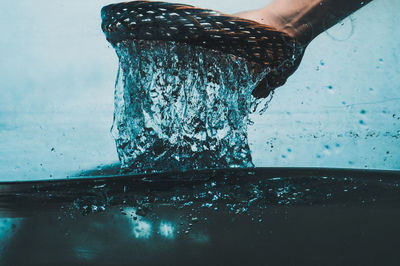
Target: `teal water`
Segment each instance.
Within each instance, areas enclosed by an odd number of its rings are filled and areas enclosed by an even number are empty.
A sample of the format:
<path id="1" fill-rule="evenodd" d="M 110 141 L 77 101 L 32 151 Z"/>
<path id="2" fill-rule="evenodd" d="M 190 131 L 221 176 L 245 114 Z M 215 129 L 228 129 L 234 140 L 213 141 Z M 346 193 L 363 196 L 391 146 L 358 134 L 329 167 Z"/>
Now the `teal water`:
<path id="1" fill-rule="evenodd" d="M 113 112 L 112 84 L 118 63 L 113 49 L 107 46 L 99 26 L 99 10 L 104 3 L 96 1 L 55 1 L 44 4 L 23 0 L 5 3 L 0 18 L 7 30 L 0 44 L 4 53 L 1 67 L 2 87 L 0 122 L 0 181 L 40 180 L 44 182 L 0 182 L 0 265 L 6 265 L 226 265 L 398 265 L 399 213 L 399 172 L 325 169 L 276 168 L 183 172 L 142 175 L 118 175 L 120 165 L 110 169 L 103 165 L 118 160 L 112 138 L 109 133 Z M 225 117 L 226 110 L 233 110 L 238 119 L 228 118 L 249 125 L 246 138 L 248 146 L 239 146 L 245 152 L 244 161 L 238 161 L 230 149 L 222 162 L 212 159 L 213 167 L 246 165 L 269 166 L 297 166 L 399 169 L 399 142 L 398 37 L 396 7 L 399 1 L 376 2 L 356 15 L 354 34 L 345 42 L 332 41 L 331 37 L 341 33 L 341 24 L 327 35 L 322 35 L 309 49 L 299 70 L 285 87 L 279 88 L 265 116 L 247 118 L 232 99 L 221 99 L 234 106 L 216 105 L 222 108 L 216 114 Z M 232 13 L 243 9 L 243 2 L 204 1 L 200 4 Z M 167 164 L 173 168 L 202 168 L 205 164 L 186 163 L 185 155 L 163 163 L 155 168 L 161 169 Z M 132 164 L 132 150 L 120 153 L 125 159 L 127 171 L 146 170 L 156 166 L 149 164 L 136 166 Z M 234 65 L 228 65 L 233 72 L 249 68 L 240 61 L 221 55 Z M 72 173 L 98 166 L 98 170 L 86 171 L 86 177 L 64 179 Z M 186 141 L 179 139 L 173 145 L 167 137 L 162 147 L 170 147 L 178 143 L 186 148 Z M 253 9 L 262 5 L 263 1 L 253 1 L 247 5 Z M 175 105 L 163 113 L 174 117 L 172 110 L 183 106 Z M 250 70 L 242 79 L 255 81 Z M 131 137 L 136 135 L 129 133 L 125 138 L 140 148 Z M 169 124 L 165 127 L 180 131 L 179 126 Z M 183 126 L 188 121 L 175 117 Z M 238 136 L 228 130 L 228 138 Z M 182 149 L 178 155 L 187 154 L 187 149 Z M 184 93 L 178 93 L 176 99 L 182 99 Z"/>
<path id="2" fill-rule="evenodd" d="M 248 140 L 247 128 L 250 123 L 249 114 L 261 102 L 251 96 L 252 91 L 267 73 L 255 65 L 228 54 L 180 43 L 156 41 L 128 41 L 119 42 L 115 47 L 119 60 L 119 70 L 116 83 L 114 119 L 112 133 L 116 142 L 118 155 L 124 172 L 137 172 L 235 167 L 253 167 Z"/>
<path id="3" fill-rule="evenodd" d="M 108 46 L 100 26 L 100 9 L 111 2 L 88 0 L 83 4 L 77 0 L 67 2 L 59 0 L 38 3 L 27 0 L 5 2 L 0 18 L 5 30 L 0 45 L 3 59 L 0 68 L 2 84 L 0 103 L 0 181 L 19 180 L 62 179 L 76 171 L 118 161 L 114 140 L 109 131 L 113 116 L 113 91 L 118 65 L 118 59 L 113 48 Z M 258 167 L 336 167 L 366 169 L 400 169 L 399 121 L 399 48 L 398 42 L 400 17 L 396 15 L 400 2 L 395 0 L 373 2 L 330 30 L 328 34 L 322 34 L 308 47 L 299 70 L 289 79 L 287 84 L 277 90 L 267 112 L 262 116 L 252 115 L 253 125 L 248 127 L 248 138 L 253 163 Z M 177 0 L 179 2 L 217 10 L 230 14 L 243 10 L 243 1 Z M 265 6 L 265 1 L 255 0 L 245 4 L 249 10 Z M 339 40 L 346 40 L 353 25 L 355 30 L 347 41 L 336 41 L 329 36 Z"/>
<path id="4" fill-rule="evenodd" d="M 396 265 L 400 258 L 396 248 L 399 237 L 400 172 L 391 171 L 373 171 L 303 168 L 265 168 L 194 171 L 139 175 L 108 175 L 119 168 L 113 168 L 103 177 L 94 177 L 103 173 L 94 171 L 88 174 L 87 178 L 73 178 L 68 180 L 0 183 L 0 261 L 1 265 L 151 265 L 222 265 L 299 265 L 356 265 Z"/>

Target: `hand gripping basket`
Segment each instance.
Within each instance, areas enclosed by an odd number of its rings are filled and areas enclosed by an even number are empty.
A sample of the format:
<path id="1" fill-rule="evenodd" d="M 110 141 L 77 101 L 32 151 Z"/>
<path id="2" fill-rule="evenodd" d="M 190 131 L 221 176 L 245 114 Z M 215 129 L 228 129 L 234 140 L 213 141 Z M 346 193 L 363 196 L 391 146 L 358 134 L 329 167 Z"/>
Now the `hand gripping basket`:
<path id="1" fill-rule="evenodd" d="M 102 29 L 108 41 L 114 46 L 125 40 L 155 40 L 174 41 L 220 51 L 240 57 L 257 64 L 269 71 L 266 77 L 253 92 L 254 97 L 267 97 L 273 89 L 283 85 L 288 77 L 296 70 L 303 54 L 303 46 L 298 42 L 286 34 L 271 27 L 252 21 L 233 16 L 223 14 L 212 10 L 202 9 L 187 5 L 161 2 L 138 1 L 107 5 L 101 10 L 102 22 Z"/>

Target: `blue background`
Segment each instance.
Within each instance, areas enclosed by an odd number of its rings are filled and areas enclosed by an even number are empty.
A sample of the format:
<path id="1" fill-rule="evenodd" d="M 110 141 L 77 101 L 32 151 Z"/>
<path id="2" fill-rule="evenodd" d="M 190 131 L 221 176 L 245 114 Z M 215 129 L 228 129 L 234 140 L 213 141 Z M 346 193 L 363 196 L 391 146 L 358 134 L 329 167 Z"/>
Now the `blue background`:
<path id="1" fill-rule="evenodd" d="M 109 131 L 112 122 L 113 108 L 113 94 L 118 62 L 114 51 L 107 42 L 100 28 L 100 7 L 113 2 L 93 0 L 77 1 L 22 0 L 16 1 L 4 0 L 0 13 L 0 181 L 64 178 L 80 170 L 116 162 L 117 157 L 113 140 Z M 287 84 L 277 90 L 270 107 L 263 116 L 253 115 L 254 125 L 249 128 L 249 137 L 254 163 L 258 166 L 301 167 L 327 167 L 381 169 L 400 169 L 400 32 L 398 28 L 400 4 L 398 0 L 376 0 L 317 38 L 308 48 L 299 70 L 288 80 Z M 268 1 L 254 0 L 245 2 L 238 0 L 203 0 L 199 1 L 175 1 L 232 13 L 264 6 Z"/>

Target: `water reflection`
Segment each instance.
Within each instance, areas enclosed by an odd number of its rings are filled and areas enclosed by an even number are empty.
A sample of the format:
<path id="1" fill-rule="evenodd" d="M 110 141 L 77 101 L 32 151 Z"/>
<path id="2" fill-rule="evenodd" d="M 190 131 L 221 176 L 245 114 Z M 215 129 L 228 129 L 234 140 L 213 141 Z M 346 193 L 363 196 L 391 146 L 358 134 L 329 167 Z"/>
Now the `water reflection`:
<path id="1" fill-rule="evenodd" d="M 16 219 L 8 218 L 0 218 L 0 239 L 4 239 L 10 235 L 13 227 L 15 227 L 15 224 L 12 222 Z"/>
<path id="2" fill-rule="evenodd" d="M 66 182 L 42 183 L 0 184 L 0 265 L 64 265 L 167 265 L 206 265 L 211 261 L 216 265 L 258 265 L 267 258 L 271 265 L 291 265 L 285 254 L 290 251 L 303 265 L 312 254 L 319 254 L 318 262 L 321 266 L 328 257 L 335 265 L 340 265 L 337 254 L 365 265 L 376 256 L 390 255 L 394 258 L 400 259 L 396 248 L 399 237 L 400 208 L 400 172 L 334 172 L 311 170 L 302 176 L 303 168 L 292 171 L 290 176 L 282 170 L 273 174 L 271 169 L 237 169 L 218 172 L 208 171 L 204 172 L 171 174 L 163 176 L 155 175 L 119 177 L 91 180 L 71 180 Z M 374 250 L 366 254 L 365 249 Z"/>
<path id="3" fill-rule="evenodd" d="M 1 259 L 4 253 L 2 253 L 10 239 L 11 239 L 18 229 L 23 219 L 19 218 L 2 218 L 0 214 L 0 259 Z"/>
<path id="4" fill-rule="evenodd" d="M 132 227 L 132 231 L 135 238 L 140 239 L 147 239 L 151 237 L 152 233 L 152 224 L 148 221 L 147 221 L 136 213 L 136 208 L 128 207 L 129 208 L 124 208 L 122 212 L 130 222 Z"/>
<path id="5" fill-rule="evenodd" d="M 175 226 L 169 222 L 166 222 L 164 221 L 160 223 L 159 230 L 159 234 L 164 237 L 168 239 L 174 239 L 175 237 Z"/>
<path id="6" fill-rule="evenodd" d="M 92 260 L 96 257 L 96 253 L 93 249 L 86 246 L 80 247 L 79 246 L 75 248 L 76 257 L 79 259 L 85 260 L 88 261 Z"/>

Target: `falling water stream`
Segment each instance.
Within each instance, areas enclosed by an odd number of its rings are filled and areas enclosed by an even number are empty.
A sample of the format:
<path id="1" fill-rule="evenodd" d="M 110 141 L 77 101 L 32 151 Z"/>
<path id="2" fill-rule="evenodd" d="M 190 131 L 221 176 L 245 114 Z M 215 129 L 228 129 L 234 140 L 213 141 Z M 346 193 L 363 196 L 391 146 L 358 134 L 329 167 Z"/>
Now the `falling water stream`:
<path id="1" fill-rule="evenodd" d="M 134 172 L 236 167 L 253 167 L 247 136 L 250 109 L 255 109 L 258 103 L 251 94 L 256 85 L 265 77 L 266 72 L 240 58 L 220 52 L 175 42 L 151 41 L 121 41 L 115 48 L 120 61 L 115 91 L 115 107 L 112 133 L 115 139 L 123 172 Z"/>

